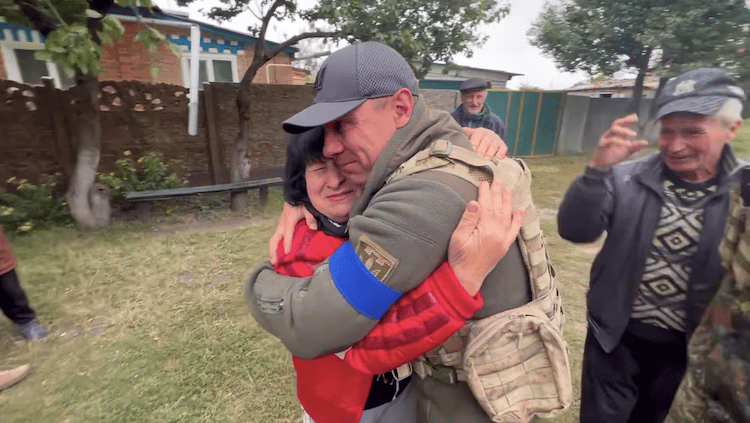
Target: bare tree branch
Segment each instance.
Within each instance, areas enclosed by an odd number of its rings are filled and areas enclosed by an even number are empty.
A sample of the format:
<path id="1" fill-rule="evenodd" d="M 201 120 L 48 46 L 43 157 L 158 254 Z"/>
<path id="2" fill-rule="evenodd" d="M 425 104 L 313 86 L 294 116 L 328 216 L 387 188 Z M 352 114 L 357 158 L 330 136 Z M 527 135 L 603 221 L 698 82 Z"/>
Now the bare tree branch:
<path id="1" fill-rule="evenodd" d="M 326 38 L 340 36 L 349 35 L 347 32 L 335 31 L 330 32 L 318 31 L 308 32 L 299 34 L 280 44 L 270 51 L 265 54 L 263 58 L 267 61 L 277 55 L 285 49 L 294 45 L 303 39 L 316 38 Z"/>
<path id="2" fill-rule="evenodd" d="M 287 1 L 285 0 L 275 0 L 266 13 L 263 18 L 261 27 L 260 31 L 258 35 L 258 42 L 256 43 L 255 50 L 254 58 L 266 57 L 266 50 L 265 39 L 268 26 L 275 13 L 276 9 L 282 5 Z"/>
<path id="3" fill-rule="evenodd" d="M 40 32 L 45 38 L 56 28 L 55 21 L 56 18 L 45 11 L 38 1 L 34 0 L 14 0 L 14 3 L 18 5 L 23 13 L 31 22 L 36 30 Z"/>

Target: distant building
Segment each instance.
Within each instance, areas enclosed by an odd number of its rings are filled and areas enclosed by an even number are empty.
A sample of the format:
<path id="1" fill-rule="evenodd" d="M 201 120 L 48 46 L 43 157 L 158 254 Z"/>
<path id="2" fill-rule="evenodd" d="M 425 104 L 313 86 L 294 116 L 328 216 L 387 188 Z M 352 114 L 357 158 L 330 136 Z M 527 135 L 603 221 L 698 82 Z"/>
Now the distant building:
<path id="1" fill-rule="evenodd" d="M 135 35 L 145 26 L 135 18 L 133 9 L 114 5 L 108 14 L 117 18 L 125 29 L 122 38 L 111 46 L 103 46 L 104 53 L 101 59 L 103 74 L 99 76 L 99 80 L 134 80 L 187 86 L 189 82 L 190 38 L 190 27 L 197 24 L 200 29 L 200 46 L 199 83 L 208 82 L 239 82 L 251 63 L 257 39 L 247 34 L 190 19 L 184 13 L 142 8 L 138 9 L 143 21 L 160 32 L 179 47 L 182 55 L 175 57 L 162 44 L 153 55 L 145 50 L 142 43 L 135 40 Z M 58 88 L 66 88 L 74 84 L 55 63 L 37 60 L 33 52 L 44 48 L 44 37 L 38 32 L 21 25 L 5 22 L 0 17 L 0 78 L 33 85 L 41 85 L 41 77 L 51 77 Z M 283 84 L 305 84 L 305 71 L 290 65 L 297 49 L 290 46 L 258 70 L 253 83 Z M 151 63 L 157 63 L 161 69 L 160 75 L 154 76 L 150 73 Z M 279 44 L 267 41 L 273 48 Z"/>
<path id="2" fill-rule="evenodd" d="M 442 74 L 447 65 L 443 64 L 435 63 L 425 77 L 420 80 L 420 88 L 433 89 L 441 89 L 458 90 L 462 82 L 472 77 L 482 78 L 491 82 L 493 88 L 506 88 L 506 82 L 515 76 L 521 76 L 522 74 L 498 70 L 452 65 L 446 74 Z"/>
<path id="3" fill-rule="evenodd" d="M 628 98 L 632 97 L 636 79 L 619 79 L 609 78 L 604 80 L 595 82 L 586 82 L 577 84 L 567 90 L 568 94 L 599 98 Z M 653 75 L 647 75 L 644 79 L 643 94 L 643 98 L 653 98 L 658 87 L 659 83 L 659 76 Z"/>

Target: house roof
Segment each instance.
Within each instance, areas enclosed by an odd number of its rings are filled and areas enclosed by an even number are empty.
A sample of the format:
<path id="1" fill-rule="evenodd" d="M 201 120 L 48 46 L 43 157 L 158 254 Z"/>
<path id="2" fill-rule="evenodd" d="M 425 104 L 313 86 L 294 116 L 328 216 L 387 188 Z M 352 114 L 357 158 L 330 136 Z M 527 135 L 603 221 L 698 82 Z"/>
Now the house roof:
<path id="1" fill-rule="evenodd" d="M 151 9 L 139 7 L 138 12 L 142 17 L 157 20 L 162 20 L 166 22 L 178 22 L 199 25 L 201 32 L 212 34 L 235 43 L 221 43 L 214 39 L 210 42 L 202 41 L 201 46 L 205 51 L 209 48 L 217 48 L 219 53 L 224 49 L 228 49 L 235 53 L 237 48 L 244 48 L 244 43 L 256 44 L 258 39 L 249 34 L 231 30 L 223 27 L 203 22 L 188 18 L 179 14 L 171 13 L 163 11 L 157 6 Z M 122 7 L 116 4 L 109 9 L 109 14 L 136 17 L 134 9 Z M 169 37 L 169 39 L 179 45 L 189 45 L 189 40 L 184 37 Z M 292 47 L 288 47 L 282 51 L 292 57 L 299 49 Z M 280 44 L 266 39 L 266 42 L 272 49 Z"/>
<path id="2" fill-rule="evenodd" d="M 441 73 L 448 66 L 444 63 L 435 62 L 423 80 L 446 81 L 462 81 L 472 77 L 479 77 L 491 81 L 501 82 L 509 80 L 513 77 L 522 75 L 524 74 L 495 69 L 482 68 L 452 64 L 446 74 Z"/>
<path id="3" fill-rule="evenodd" d="M 604 80 L 595 82 L 585 82 L 579 83 L 566 90 L 568 91 L 606 90 L 626 89 L 634 88 L 636 79 L 621 79 L 609 78 Z M 647 75 L 644 79 L 643 85 L 645 89 L 650 89 L 657 90 L 659 83 L 659 76 L 655 75 Z"/>
<path id="4" fill-rule="evenodd" d="M 257 44 L 257 38 L 245 33 L 230 30 L 214 25 L 190 19 L 182 16 L 161 11 L 157 6 L 153 10 L 146 8 L 138 8 L 138 13 L 145 18 L 165 21 L 165 25 L 171 22 L 179 22 L 185 24 L 198 24 L 202 33 L 216 34 L 217 38 L 202 38 L 201 47 L 205 52 L 215 51 L 222 54 L 226 50 L 236 55 L 239 50 L 244 50 L 244 43 Z M 11 23 L 0 17 L 0 41 L 43 43 L 45 39 L 39 32 L 19 24 Z M 109 9 L 109 14 L 123 16 L 135 17 L 135 11 L 131 8 L 125 8 L 115 4 Z M 184 48 L 189 48 L 190 42 L 187 36 L 179 35 L 165 34 L 166 38 Z M 292 57 L 299 50 L 290 46 L 282 51 Z M 280 44 L 266 40 L 272 49 Z"/>

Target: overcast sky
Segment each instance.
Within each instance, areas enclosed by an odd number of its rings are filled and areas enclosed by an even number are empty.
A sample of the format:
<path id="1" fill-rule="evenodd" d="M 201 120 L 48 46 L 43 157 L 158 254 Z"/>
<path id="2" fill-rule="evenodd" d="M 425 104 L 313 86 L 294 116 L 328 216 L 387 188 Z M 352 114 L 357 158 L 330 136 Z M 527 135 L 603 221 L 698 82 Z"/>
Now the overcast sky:
<path id="1" fill-rule="evenodd" d="M 498 23 L 479 28 L 480 32 L 487 34 L 489 38 L 483 47 L 475 51 L 472 58 L 457 56 L 454 61 L 459 65 L 506 71 L 523 74 L 510 80 L 508 84 L 509 88 L 516 89 L 522 84 L 543 89 L 563 89 L 588 78 L 586 73 L 572 74 L 558 70 L 551 59 L 544 57 L 540 51 L 529 44 L 526 33 L 532 21 L 536 19 L 545 0 L 510 0 L 511 12 Z M 282 41 L 299 32 L 303 25 L 299 23 L 278 23 L 270 29 L 268 39 L 272 41 Z M 257 22 L 253 16 L 246 13 L 232 21 L 221 25 L 242 32 L 247 32 L 247 25 Z M 219 3 L 209 0 L 203 1 L 199 0 L 189 7 L 190 18 L 209 22 L 208 18 L 199 12 L 199 8 L 206 8 Z M 154 4 L 168 10 L 186 10 L 176 7 L 176 0 L 153 0 Z M 303 8 L 315 3 L 314 0 L 301 0 L 297 3 Z"/>

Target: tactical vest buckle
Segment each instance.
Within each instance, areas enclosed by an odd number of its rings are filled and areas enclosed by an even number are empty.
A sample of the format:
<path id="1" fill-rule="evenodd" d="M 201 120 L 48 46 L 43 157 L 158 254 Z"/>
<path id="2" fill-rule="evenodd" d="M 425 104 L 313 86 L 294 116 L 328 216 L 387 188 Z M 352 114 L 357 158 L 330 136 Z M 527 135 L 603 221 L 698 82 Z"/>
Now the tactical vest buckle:
<path id="1" fill-rule="evenodd" d="M 446 140 L 436 140 L 431 146 L 429 155 L 439 157 L 449 157 L 452 147 L 452 143 Z"/>
<path id="2" fill-rule="evenodd" d="M 431 371 L 430 376 L 435 379 L 443 383 L 450 385 L 454 385 L 458 382 L 458 378 L 456 370 L 457 368 L 438 364 L 434 365 L 430 363 Z"/>

